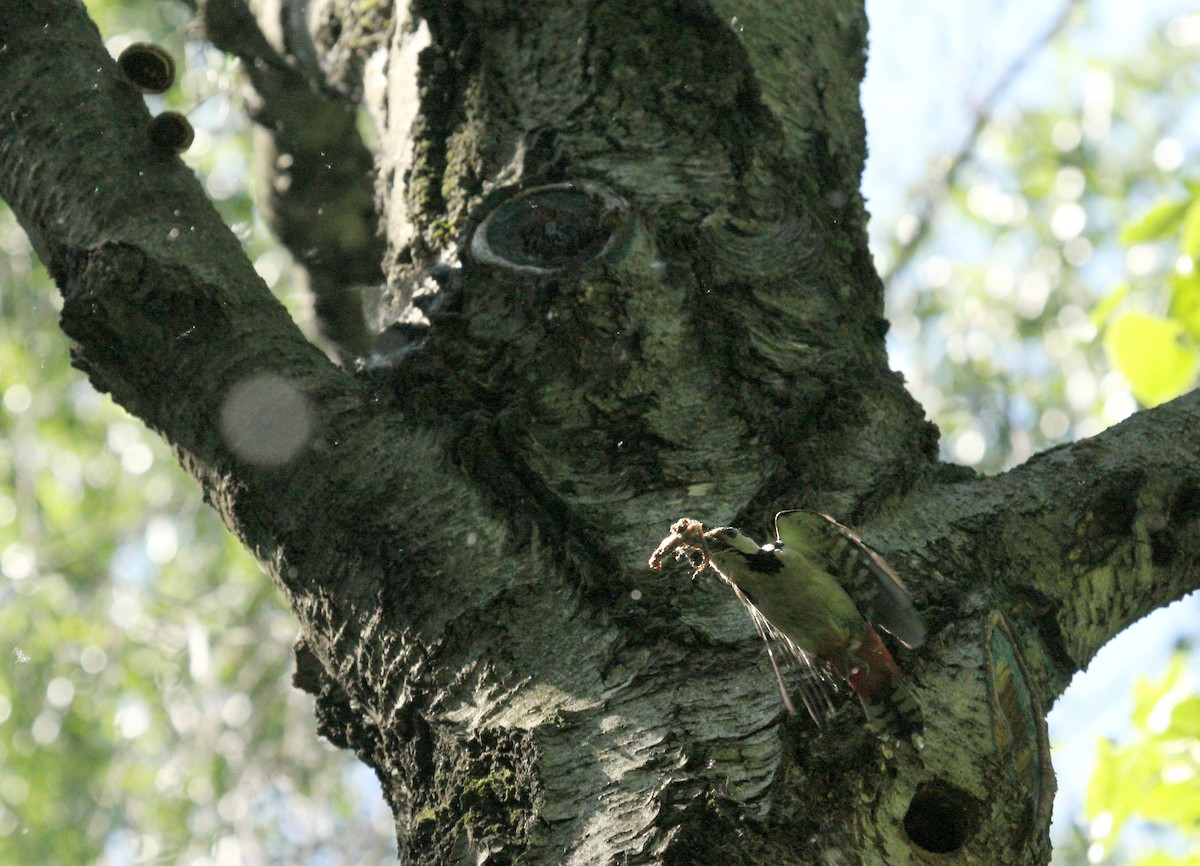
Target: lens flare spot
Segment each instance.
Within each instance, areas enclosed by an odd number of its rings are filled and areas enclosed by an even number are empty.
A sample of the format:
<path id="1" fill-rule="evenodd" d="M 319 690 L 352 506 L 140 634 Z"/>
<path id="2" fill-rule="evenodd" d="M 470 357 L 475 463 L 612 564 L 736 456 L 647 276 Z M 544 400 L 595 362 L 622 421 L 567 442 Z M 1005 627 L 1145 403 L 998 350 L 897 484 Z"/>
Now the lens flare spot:
<path id="1" fill-rule="evenodd" d="M 237 457 L 253 465 L 267 467 L 281 466 L 296 457 L 308 442 L 312 432 L 312 411 L 308 400 L 295 383 L 278 375 L 268 373 L 254 376 L 233 385 L 222 406 L 220 421 L 222 434 L 227 444 Z"/>

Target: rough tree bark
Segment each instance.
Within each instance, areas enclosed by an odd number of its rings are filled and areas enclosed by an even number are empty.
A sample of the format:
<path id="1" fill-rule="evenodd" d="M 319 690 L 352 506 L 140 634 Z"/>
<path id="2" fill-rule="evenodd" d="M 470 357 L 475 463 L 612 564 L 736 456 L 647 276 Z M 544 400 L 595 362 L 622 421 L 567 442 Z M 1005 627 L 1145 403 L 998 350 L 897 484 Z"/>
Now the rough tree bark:
<path id="1" fill-rule="evenodd" d="M 0 188 L 63 292 L 62 324 L 90 380 L 169 440 L 212 504 L 281 588 L 302 625 L 296 683 L 318 695 L 320 732 L 375 767 L 393 810 L 404 863 L 1045 863 L 1053 783 L 1042 713 L 1103 642 L 1136 618 L 1200 585 L 1200 398 L 1194 393 L 991 479 L 937 463 L 935 431 L 885 362 L 881 286 L 868 257 L 859 181 L 865 145 L 858 95 L 867 26 L 861 3 L 765 0 L 411 2 L 324 0 L 256 4 L 266 37 L 230 44 L 228 22 L 245 10 L 227 0 L 198 4 L 213 39 L 248 59 L 282 157 L 273 163 L 310 182 L 312 148 L 283 104 L 307 88 L 332 105 L 363 100 L 381 128 L 376 200 L 387 247 L 383 288 L 370 300 L 371 330 L 386 330 L 364 365 L 340 369 L 307 342 L 266 289 L 181 162 L 148 140 L 146 108 L 118 75 L 78 0 L 0 0 Z M 899 657 L 926 706 L 927 747 L 882 749 L 851 703 L 824 730 L 786 717 L 753 627 L 729 592 L 646 570 L 645 559 L 675 517 L 736 524 L 762 536 L 774 509 L 817 507 L 859 527 L 907 579 L 932 631 L 926 646 Z M 362 254 L 364 217 L 351 195 L 333 234 Z M 342 305 L 362 270 L 332 271 L 334 306 Z M 322 214 L 297 205 L 282 216 L 320 226 Z M 327 170 L 350 166 L 339 146 Z"/>

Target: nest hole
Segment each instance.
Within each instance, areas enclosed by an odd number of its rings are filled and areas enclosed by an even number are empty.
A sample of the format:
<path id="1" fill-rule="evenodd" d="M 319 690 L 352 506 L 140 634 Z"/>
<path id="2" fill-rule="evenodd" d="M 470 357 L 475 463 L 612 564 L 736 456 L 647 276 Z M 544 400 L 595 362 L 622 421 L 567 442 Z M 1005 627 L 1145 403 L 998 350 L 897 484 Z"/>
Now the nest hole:
<path id="1" fill-rule="evenodd" d="M 912 799 L 904 819 L 904 828 L 911 842 L 925 851 L 938 854 L 948 854 L 960 850 L 976 832 L 979 809 L 978 800 L 962 789 L 947 782 L 937 780 L 920 784 Z"/>

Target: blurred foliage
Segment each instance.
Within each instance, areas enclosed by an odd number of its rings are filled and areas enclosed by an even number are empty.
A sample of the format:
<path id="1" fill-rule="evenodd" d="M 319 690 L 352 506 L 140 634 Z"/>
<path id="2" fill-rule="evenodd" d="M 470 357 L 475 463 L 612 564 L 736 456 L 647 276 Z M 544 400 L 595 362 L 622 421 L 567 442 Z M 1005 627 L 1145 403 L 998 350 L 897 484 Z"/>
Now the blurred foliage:
<path id="1" fill-rule="evenodd" d="M 1095 770 L 1088 788 L 1086 808 L 1090 825 L 1087 831 L 1086 862 L 1093 864 L 1123 863 L 1132 866 L 1200 866 L 1200 696 L 1188 672 L 1188 653 L 1178 652 L 1165 676 L 1156 682 L 1141 679 L 1134 689 L 1133 736 L 1121 744 L 1101 739 Z"/>
<path id="2" fill-rule="evenodd" d="M 1184 180 L 1180 190 L 1160 199 L 1138 218 L 1122 227 L 1118 240 L 1128 250 L 1127 261 L 1138 263 L 1138 271 L 1150 271 L 1119 285 L 1098 308 L 1094 318 L 1106 326 L 1104 340 L 1110 360 L 1128 379 L 1134 394 L 1142 405 L 1153 406 L 1182 394 L 1194 386 L 1200 365 L 1200 272 L 1196 269 L 1200 256 L 1200 181 Z M 1156 313 L 1124 303 L 1132 293 L 1131 285 L 1138 285 Z"/>
<path id="3" fill-rule="evenodd" d="M 981 107 L 988 115 L 970 156 L 954 173 L 927 233 L 914 213 L 902 214 L 886 229 L 874 226 L 876 257 L 886 277 L 892 262 L 910 262 L 888 280 L 889 350 L 911 389 L 943 432 L 943 457 L 990 472 L 1010 467 L 1047 447 L 1097 433 L 1143 406 L 1154 406 L 1195 386 L 1200 353 L 1200 182 L 1188 159 L 1200 145 L 1200 15 L 1193 12 L 1164 21 L 1143 47 L 1124 56 L 1094 55 L 1089 7 L 1084 7 L 998 105 Z M 1127 745 L 1104 744 L 1088 796 L 1089 817 L 1068 816 L 1067 836 L 1054 839 L 1056 864 L 1200 865 L 1200 779 L 1196 775 L 1200 699 L 1193 695 L 1174 705 L 1182 675 L 1178 661 L 1163 684 L 1139 689 L 1133 739 Z M 1174 707 L 1168 727 L 1146 727 L 1165 712 Z M 1138 845 L 1111 845 L 1122 828 Z M 1189 827 L 1186 833 L 1163 831 L 1162 826 Z"/>
<path id="4" fill-rule="evenodd" d="M 971 156 L 955 174 L 932 228 L 915 253 L 904 245 L 918 233 L 913 215 L 901 216 L 885 242 L 875 244 L 882 269 L 911 255 L 911 265 L 889 282 L 890 349 L 894 360 L 943 434 L 944 457 L 990 472 L 1006 468 L 1049 446 L 1093 434 L 1145 407 L 1167 400 L 1194 386 L 1200 345 L 1200 277 L 1194 269 L 1200 237 L 1200 206 L 1193 206 L 1197 185 L 1185 173 L 1186 142 L 1195 146 L 1200 105 L 1200 16 L 1193 13 L 1166 22 L 1143 48 L 1127 57 L 1103 57 L 1090 54 L 1088 7 L 1025 74 L 1028 88 L 1017 87 L 990 111 Z"/>
<path id="5" fill-rule="evenodd" d="M 373 776 L 352 754 L 334 749 L 316 736 L 311 698 L 291 687 L 291 645 L 298 627 L 275 587 L 207 507 L 166 446 L 68 366 L 67 342 L 56 325 L 60 299 L 9 211 L 0 215 L 0 864 L 347 864 L 387 862 L 395 858 L 393 822 Z M 247 180 L 248 133 L 235 104 L 234 67 L 222 54 L 188 38 L 189 12 L 179 3 L 88 3 L 114 55 L 131 41 L 158 41 L 180 61 L 181 79 L 166 96 L 150 98 L 152 112 L 171 108 L 189 113 L 198 135 L 186 157 L 259 268 L 297 315 L 304 310 L 298 294 L 285 278 L 289 264 L 257 220 Z"/>

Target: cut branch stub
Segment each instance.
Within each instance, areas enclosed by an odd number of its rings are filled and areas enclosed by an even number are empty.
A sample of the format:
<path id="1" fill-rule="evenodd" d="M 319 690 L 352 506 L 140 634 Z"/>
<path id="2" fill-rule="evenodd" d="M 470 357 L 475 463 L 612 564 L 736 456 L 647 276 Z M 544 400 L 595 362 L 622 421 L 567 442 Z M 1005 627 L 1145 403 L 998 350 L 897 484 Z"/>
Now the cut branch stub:
<path id="1" fill-rule="evenodd" d="M 489 212 L 474 232 L 470 248 L 472 256 L 480 262 L 524 273 L 550 275 L 618 255 L 626 248 L 631 232 L 628 205 L 624 199 L 596 183 L 583 181 L 544 185 L 527 190 L 505 200 Z"/>
<path id="2" fill-rule="evenodd" d="M 194 130 L 187 118 L 178 112 L 166 111 L 152 118 L 148 128 L 148 133 L 151 140 L 157 147 L 179 154 L 183 153 L 190 147 L 194 140 Z"/>
<path id="3" fill-rule="evenodd" d="M 167 51 L 159 46 L 147 43 L 133 43 L 122 51 L 118 58 L 117 62 L 123 76 L 130 84 L 142 93 L 151 94 L 161 94 L 170 88 L 174 81 L 176 73 L 174 60 Z"/>

